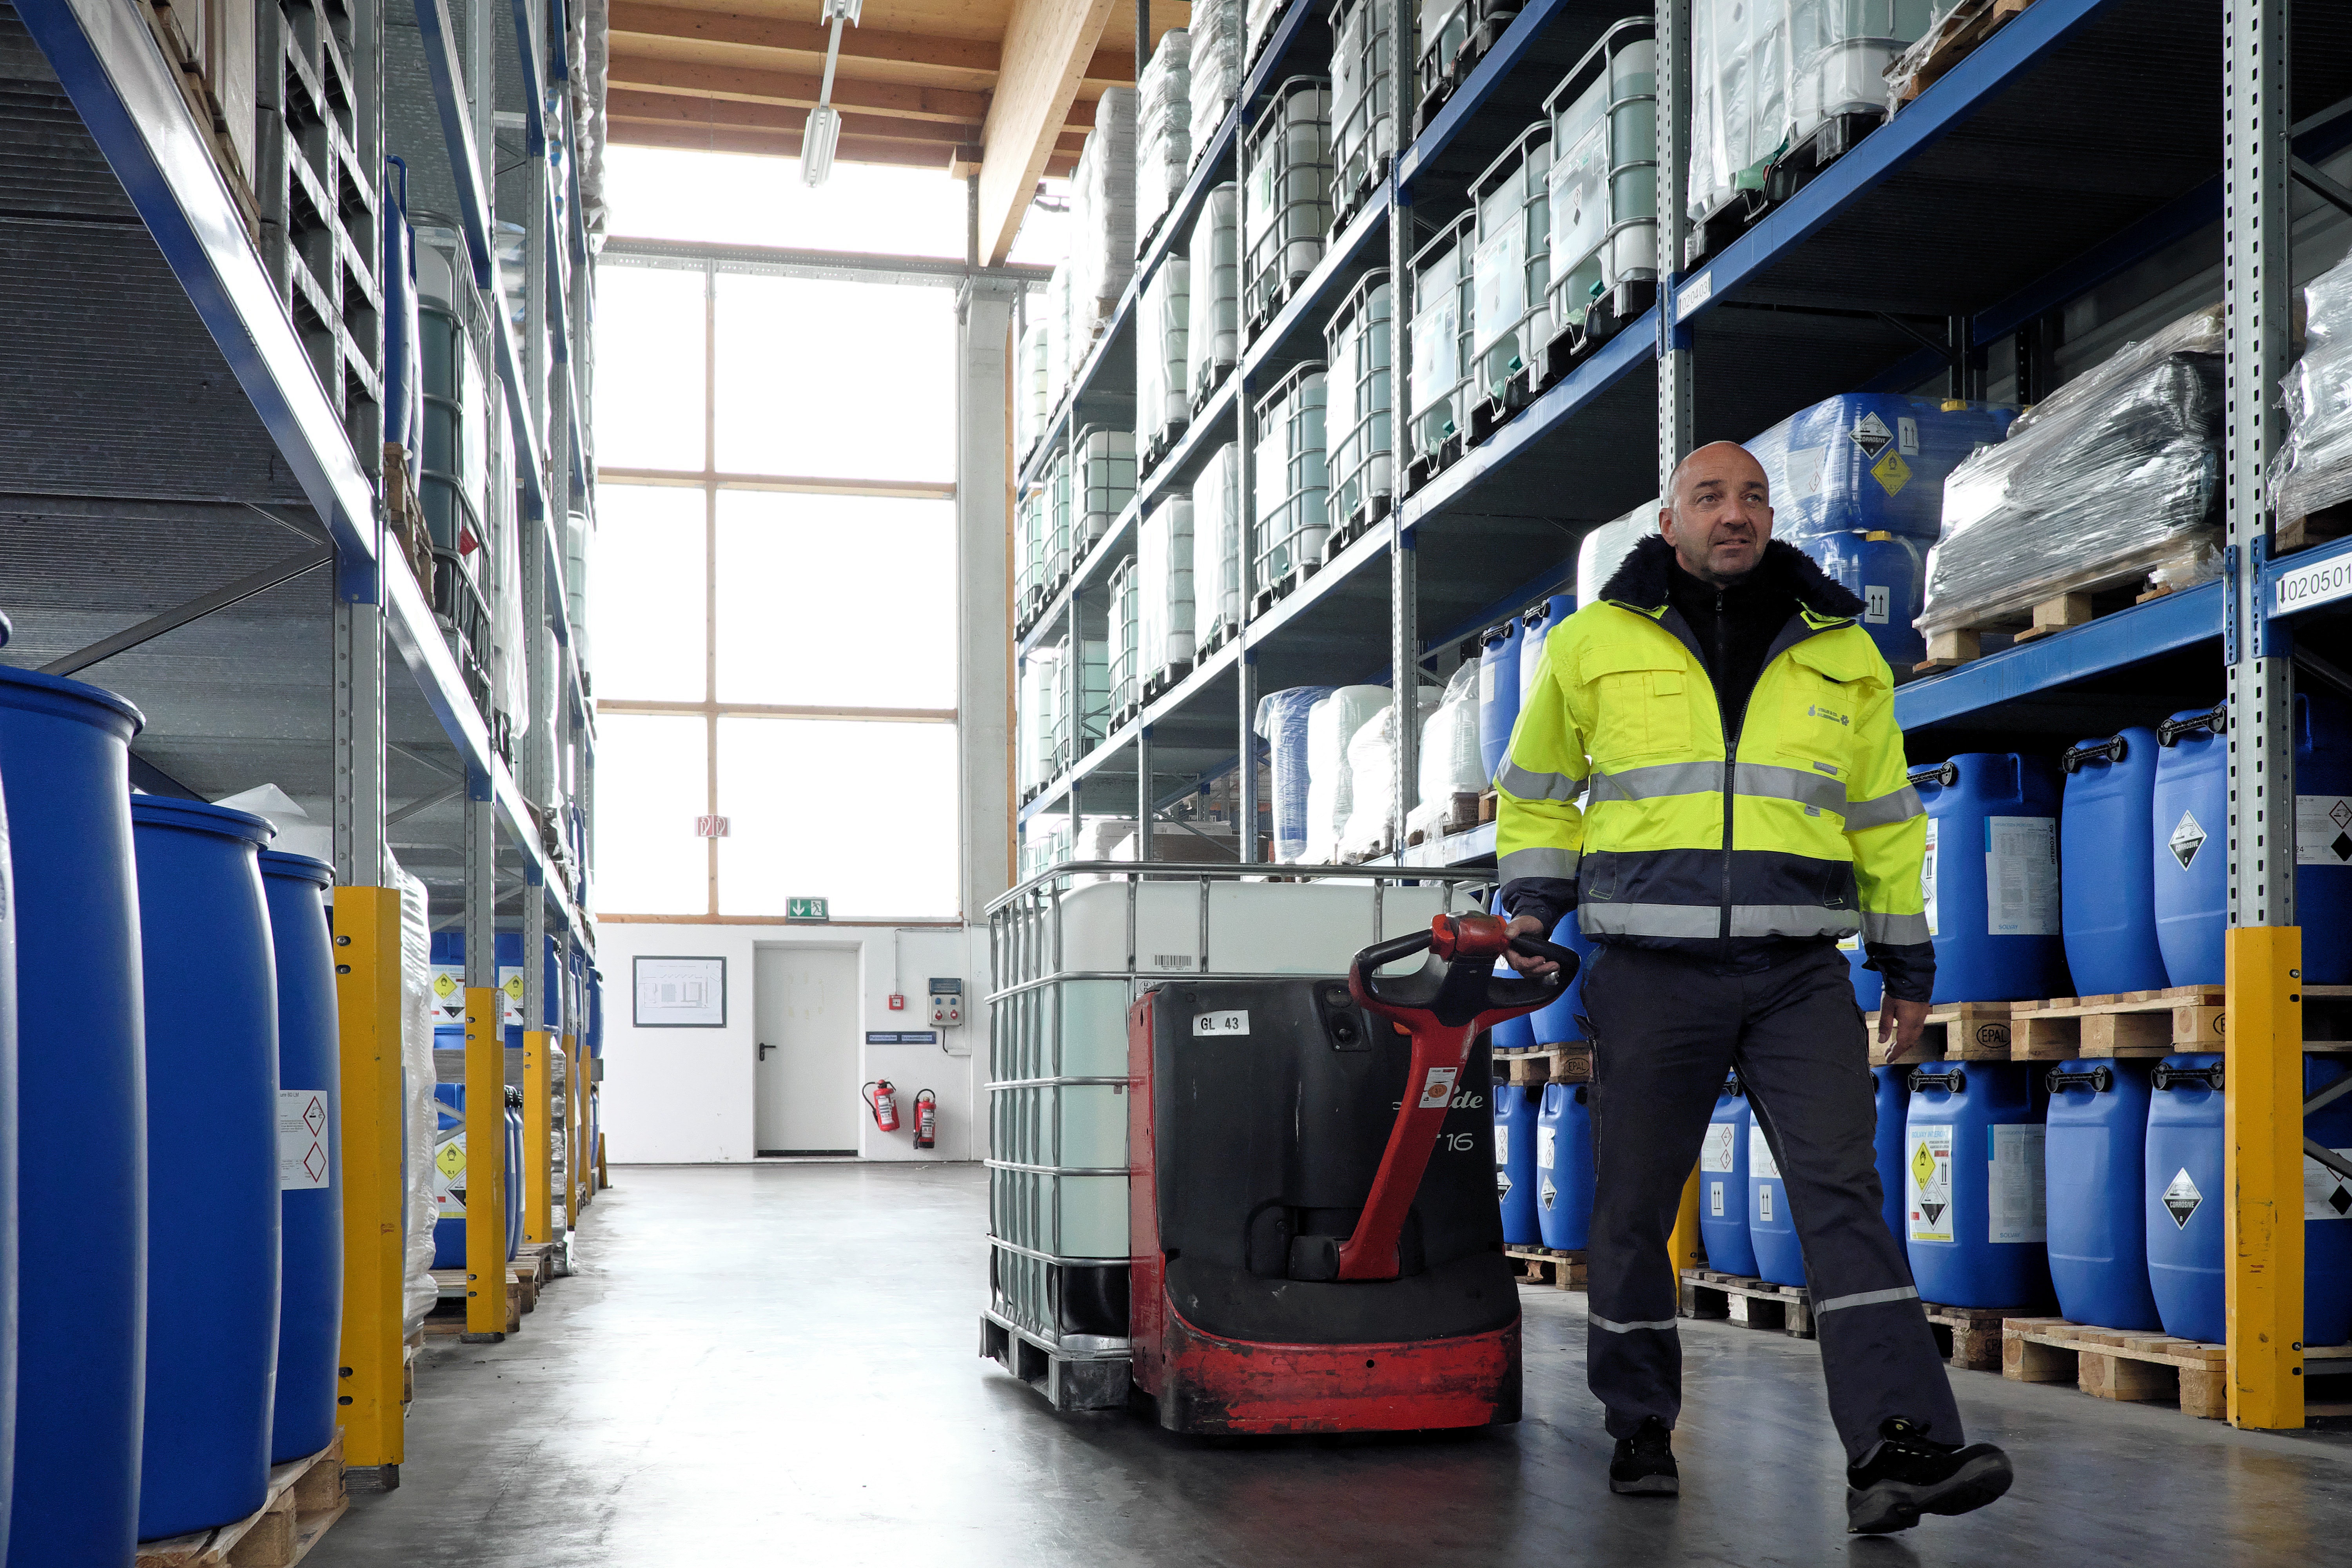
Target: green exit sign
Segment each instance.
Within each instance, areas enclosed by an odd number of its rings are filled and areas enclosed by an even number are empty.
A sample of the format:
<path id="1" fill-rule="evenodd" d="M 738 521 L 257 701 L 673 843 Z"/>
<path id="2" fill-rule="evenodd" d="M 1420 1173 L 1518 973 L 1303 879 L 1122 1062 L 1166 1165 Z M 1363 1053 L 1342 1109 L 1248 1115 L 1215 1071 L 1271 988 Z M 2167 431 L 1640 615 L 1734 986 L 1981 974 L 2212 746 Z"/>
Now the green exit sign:
<path id="1" fill-rule="evenodd" d="M 788 921 L 824 922 L 829 921 L 828 900 L 824 898 L 790 898 L 787 901 L 786 918 Z"/>

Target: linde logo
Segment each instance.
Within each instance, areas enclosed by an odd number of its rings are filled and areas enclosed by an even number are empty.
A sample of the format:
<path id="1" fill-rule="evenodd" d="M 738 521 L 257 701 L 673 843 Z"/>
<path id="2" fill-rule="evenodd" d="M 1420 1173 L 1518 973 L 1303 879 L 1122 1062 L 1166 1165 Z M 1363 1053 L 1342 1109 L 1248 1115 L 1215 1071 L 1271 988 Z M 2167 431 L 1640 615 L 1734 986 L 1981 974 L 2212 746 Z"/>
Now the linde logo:
<path id="1" fill-rule="evenodd" d="M 1812 716 L 1850 727 L 1850 718 L 1816 704 L 1808 707 L 1808 716 Z"/>
<path id="2" fill-rule="evenodd" d="M 2273 613 L 2284 613 L 2308 608 L 2352 595 L 2352 560 L 2336 559 L 2282 573 L 2275 580 Z"/>

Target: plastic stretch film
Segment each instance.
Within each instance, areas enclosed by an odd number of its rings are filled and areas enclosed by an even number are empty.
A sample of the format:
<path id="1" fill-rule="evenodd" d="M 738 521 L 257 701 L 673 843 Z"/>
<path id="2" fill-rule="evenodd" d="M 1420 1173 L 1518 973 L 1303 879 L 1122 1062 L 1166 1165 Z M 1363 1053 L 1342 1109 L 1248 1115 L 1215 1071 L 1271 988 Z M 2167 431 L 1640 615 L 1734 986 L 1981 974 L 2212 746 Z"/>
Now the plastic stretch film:
<path id="1" fill-rule="evenodd" d="M 1142 678 L 1148 679 L 1171 666 L 1191 664 L 1194 653 L 1193 507 L 1189 497 L 1178 497 L 1159 502 L 1144 520 L 1139 533 L 1138 555 L 1139 596 L 1138 614 Z"/>
<path id="2" fill-rule="evenodd" d="M 1601 589 L 1641 538 L 1659 532 L 1660 500 L 1653 499 L 1617 519 L 1596 527 L 1580 541 L 1577 555 L 1576 600 L 1579 606 L 1600 602 Z"/>
<path id="3" fill-rule="evenodd" d="M 1244 11 L 1239 0 L 1202 0 L 1192 9 L 1189 31 L 1190 148 L 1195 158 L 1209 146 L 1238 95 L 1244 67 Z"/>
<path id="4" fill-rule="evenodd" d="M 1097 331 L 1110 317 L 1133 272 L 1136 249 L 1136 90 L 1130 87 L 1106 88 L 1097 102 L 1095 126 L 1082 148 L 1071 184 L 1073 247 L 1070 257 L 1070 364 L 1075 372 Z"/>
<path id="5" fill-rule="evenodd" d="M 1917 624 L 1924 633 L 1996 623 L 2063 594 L 2116 585 L 2198 551 L 2213 541 L 2221 493 L 2220 458 L 2223 408 L 2220 309 L 2202 310 L 2117 353 L 2015 420 L 2007 441 L 1963 462 L 1946 482 L 1941 536 L 1927 562 L 1926 599 Z"/>
<path id="6" fill-rule="evenodd" d="M 1268 742 L 1275 861 L 1296 864 L 1304 858 L 1308 847 L 1309 715 L 1315 706 L 1332 694 L 1333 687 L 1308 686 L 1286 689 L 1262 696 L 1254 721 L 1254 730 Z"/>
<path id="7" fill-rule="evenodd" d="M 1349 739 L 1346 762 L 1349 777 L 1349 808 L 1342 822 L 1339 846 L 1341 856 L 1361 858 L 1383 852 L 1395 837 L 1399 816 L 1394 762 L 1395 705 L 1391 701 Z M 1416 706 L 1409 721 L 1419 728 L 1434 710 L 1442 695 L 1436 688 L 1418 688 Z"/>
<path id="8" fill-rule="evenodd" d="M 1480 661 L 1467 659 L 1450 679 L 1440 700 L 1423 725 L 1418 762 L 1418 802 L 1406 819 L 1407 830 L 1431 835 L 1441 831 L 1457 794 L 1479 795 L 1487 787 L 1480 744 L 1478 708 Z"/>
<path id="9" fill-rule="evenodd" d="M 1192 488 L 1195 650 L 1207 645 L 1220 630 L 1238 631 L 1240 626 L 1243 525 L 1241 512 L 1239 447 L 1229 442 L 1213 454 Z"/>
<path id="10" fill-rule="evenodd" d="M 1171 255 L 1164 259 L 1143 291 L 1139 315 L 1137 437 L 1146 448 L 1173 441 L 1189 423 L 1188 383 L 1190 298 L 1190 266 L 1184 255 Z"/>
<path id="11" fill-rule="evenodd" d="M 1171 29 L 1162 36 L 1138 84 L 1134 232 L 1139 256 L 1181 188 L 1190 168 L 1192 138 L 1190 100 L 1191 63 L 1190 34 L 1184 29 Z"/>
<path id="12" fill-rule="evenodd" d="M 2285 523 L 2352 500 L 2352 257 L 2344 262 L 2310 281 L 2303 290 L 2307 317 L 2305 352 L 2281 384 L 2290 429 L 2267 479 L 2277 521 Z"/>
<path id="13" fill-rule="evenodd" d="M 1239 349 L 1236 187 L 1229 183 L 1208 190 L 1188 240 L 1188 308 L 1186 395 L 1196 412 L 1237 361 Z"/>
<path id="14" fill-rule="evenodd" d="M 431 936 L 426 885 L 394 864 L 390 865 L 394 886 L 400 890 L 402 910 L 401 1031 L 404 1127 L 404 1338 L 417 1331 L 438 1300 L 438 1287 L 431 1274 L 437 1217 L 431 1162 L 437 1121 L 434 1097 L 436 1076 L 433 1044 Z"/>
<path id="15" fill-rule="evenodd" d="M 1360 685 L 1338 688 L 1310 709 L 1307 731 L 1308 788 L 1307 844 L 1302 858 L 1311 863 L 1328 864 L 1337 858 L 1340 832 L 1354 809 L 1349 747 L 1356 732 L 1387 709 L 1391 693 L 1386 686 Z"/>

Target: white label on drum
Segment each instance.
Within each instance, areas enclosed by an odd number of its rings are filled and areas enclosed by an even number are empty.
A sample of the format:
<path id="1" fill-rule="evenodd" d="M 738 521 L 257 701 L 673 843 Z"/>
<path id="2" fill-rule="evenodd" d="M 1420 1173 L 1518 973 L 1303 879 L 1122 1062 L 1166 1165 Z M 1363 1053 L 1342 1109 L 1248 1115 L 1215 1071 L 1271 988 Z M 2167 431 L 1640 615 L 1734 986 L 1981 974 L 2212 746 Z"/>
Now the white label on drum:
<path id="1" fill-rule="evenodd" d="M 1780 1174 L 1773 1159 L 1769 1142 L 1762 1128 L 1751 1121 L 1748 1141 L 1748 1173 L 1751 1178 L 1778 1179 Z"/>
<path id="2" fill-rule="evenodd" d="M 1757 1219 L 1767 1226 L 1774 1222 L 1773 1188 L 1768 1185 L 1756 1188 L 1758 1205 Z"/>
<path id="3" fill-rule="evenodd" d="M 1931 816 L 1926 822 L 1926 841 L 1921 868 L 1921 887 L 1924 912 L 1928 932 L 1931 938 L 1939 934 L 1937 888 L 1937 874 L 1938 846 L 1938 820 Z"/>
<path id="4" fill-rule="evenodd" d="M 1194 1016 L 1192 1032 L 1195 1037 L 1246 1036 L 1250 1034 L 1249 1015 L 1246 1009 L 1201 1014 Z"/>
<path id="5" fill-rule="evenodd" d="M 439 964 L 432 966 L 431 1004 L 433 1020 L 436 1026 L 463 1026 L 465 1019 L 465 976 L 463 964 Z"/>
<path id="6" fill-rule="evenodd" d="M 1824 448 L 1823 447 L 1793 448 L 1789 451 L 1786 461 L 1787 500 L 1792 501 L 1809 499 L 1821 493 L 1822 489 Z"/>
<path id="7" fill-rule="evenodd" d="M 313 1089 L 279 1089 L 278 1103 L 278 1179 L 281 1191 L 315 1190 L 328 1188 L 331 1166 L 328 1152 L 330 1112 L 327 1093 Z"/>
<path id="8" fill-rule="evenodd" d="M 1730 1123 L 1720 1121 L 1710 1121 L 1702 1147 L 1700 1164 L 1702 1169 L 1708 1172 L 1729 1173 L 1735 1169 L 1735 1131 Z"/>
<path id="9" fill-rule="evenodd" d="M 1953 1241 L 1951 1163 L 1952 1129 L 1948 1125 L 1917 1127 L 1907 1134 L 1908 1157 L 1906 1163 L 1906 1235 L 1910 1241 L 1945 1243 Z"/>
<path id="10" fill-rule="evenodd" d="M 1726 1212 L 1724 1191 L 1724 1183 L 1720 1181 L 1712 1181 L 1707 1184 L 1709 1194 L 1709 1216 L 1715 1218 L 1724 1218 Z"/>
<path id="11" fill-rule="evenodd" d="M 2059 872 L 2056 818 L 2044 816 L 1988 816 L 1986 823 L 1987 935 L 1991 936 L 2045 936 L 2060 934 Z"/>
<path id="12" fill-rule="evenodd" d="M 2307 1221 L 2352 1219 L 2352 1181 L 2306 1155 L 2304 1161 L 2305 1216 Z M 2352 1148 L 2338 1148 L 2332 1151 L 2339 1157 L 2352 1163 Z"/>
<path id="13" fill-rule="evenodd" d="M 2341 795 L 2296 795 L 2296 864 L 2302 865 L 2342 867 L 2352 863 L 2352 802 Z"/>
<path id="14" fill-rule="evenodd" d="M 1996 1124 L 1990 1128 L 1988 1208 L 1988 1241 L 1996 1244 L 2042 1244 L 2046 1242 L 2045 1128 L 2038 1125 Z"/>
<path id="15" fill-rule="evenodd" d="M 1507 1123 L 1498 1121 L 1494 1124 L 1495 1157 L 1498 1165 L 1508 1164 L 1509 1128 Z"/>
<path id="16" fill-rule="evenodd" d="M 1865 584 L 1864 591 L 1864 622 L 1867 625 L 1885 626 L 1891 621 L 1891 584 Z"/>
<path id="17" fill-rule="evenodd" d="M 1537 1163 L 1538 1170 L 1550 1170 L 1556 1166 L 1556 1128 L 1539 1127 L 1537 1131 L 1538 1140 Z"/>

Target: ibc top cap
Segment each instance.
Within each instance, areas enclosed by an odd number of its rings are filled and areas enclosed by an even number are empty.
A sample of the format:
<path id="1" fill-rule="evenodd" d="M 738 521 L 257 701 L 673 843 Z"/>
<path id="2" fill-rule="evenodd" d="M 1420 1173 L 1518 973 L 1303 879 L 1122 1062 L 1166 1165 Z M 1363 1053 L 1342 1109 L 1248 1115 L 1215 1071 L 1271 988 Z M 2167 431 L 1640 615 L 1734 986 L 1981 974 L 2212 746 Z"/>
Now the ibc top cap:
<path id="1" fill-rule="evenodd" d="M 131 812 L 134 827 L 145 826 L 177 827 L 243 839 L 257 847 L 265 846 L 276 833 L 275 826 L 257 815 L 202 802 L 139 793 L 131 797 Z"/>
<path id="2" fill-rule="evenodd" d="M 0 665 L 0 705 L 80 721 L 99 729 L 112 731 L 126 743 L 144 727 L 144 716 L 136 706 L 118 694 L 100 687 L 35 670 Z"/>

